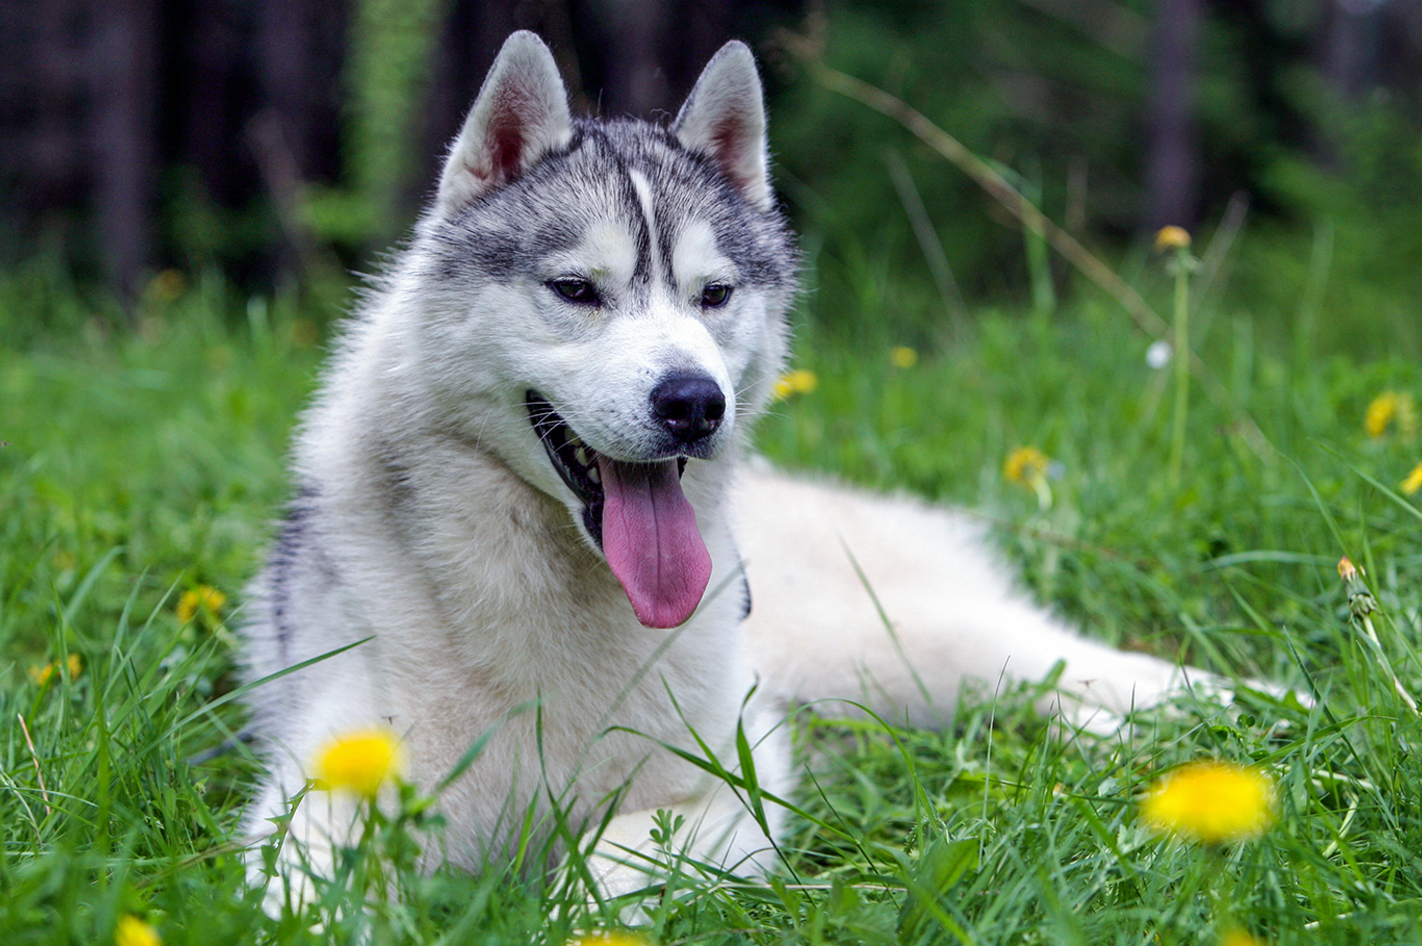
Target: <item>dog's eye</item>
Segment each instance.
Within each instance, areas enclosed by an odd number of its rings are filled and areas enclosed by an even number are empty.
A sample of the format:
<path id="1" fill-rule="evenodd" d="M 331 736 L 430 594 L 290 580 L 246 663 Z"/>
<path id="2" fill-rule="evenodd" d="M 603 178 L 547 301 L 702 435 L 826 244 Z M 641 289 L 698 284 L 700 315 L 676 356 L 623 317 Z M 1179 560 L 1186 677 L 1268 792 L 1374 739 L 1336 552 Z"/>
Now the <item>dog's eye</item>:
<path id="1" fill-rule="evenodd" d="M 705 286 L 701 294 L 700 305 L 704 308 L 720 308 L 728 302 L 732 292 L 732 286 L 718 283 L 712 283 Z"/>
<path id="2" fill-rule="evenodd" d="M 559 297 L 568 302 L 579 305 L 592 306 L 597 306 L 601 304 L 601 300 L 593 283 L 585 279 L 574 277 L 566 277 L 552 280 L 547 284 Z"/>

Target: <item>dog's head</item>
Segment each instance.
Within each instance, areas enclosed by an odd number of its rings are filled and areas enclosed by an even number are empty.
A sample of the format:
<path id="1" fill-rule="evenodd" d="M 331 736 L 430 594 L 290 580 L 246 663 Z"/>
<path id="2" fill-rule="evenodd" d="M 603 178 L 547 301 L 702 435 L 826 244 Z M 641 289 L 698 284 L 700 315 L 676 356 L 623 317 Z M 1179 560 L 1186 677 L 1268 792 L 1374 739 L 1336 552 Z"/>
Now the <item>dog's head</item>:
<path id="1" fill-rule="evenodd" d="M 670 129 L 630 120 L 574 121 L 551 52 L 535 35 L 522 31 L 506 40 L 449 155 L 433 207 L 419 229 L 424 271 L 408 281 L 428 297 L 411 301 L 424 316 L 417 344 L 446 422 L 493 450 L 530 483 L 564 502 L 589 543 L 602 551 L 643 625 L 669 628 L 685 621 L 701 601 L 712 563 L 679 481 L 688 463 L 714 462 L 735 447 L 740 431 L 767 400 L 785 352 L 784 314 L 795 292 L 796 252 L 770 189 L 761 84 L 747 46 L 730 42 L 712 58 Z"/>

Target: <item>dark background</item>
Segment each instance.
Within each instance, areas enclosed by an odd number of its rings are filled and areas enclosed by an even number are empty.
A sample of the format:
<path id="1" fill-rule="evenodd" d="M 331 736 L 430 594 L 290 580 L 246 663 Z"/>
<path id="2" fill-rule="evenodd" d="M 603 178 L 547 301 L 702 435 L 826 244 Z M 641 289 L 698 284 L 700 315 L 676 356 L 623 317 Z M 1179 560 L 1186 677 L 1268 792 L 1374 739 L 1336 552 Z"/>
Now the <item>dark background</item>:
<path id="1" fill-rule="evenodd" d="M 1422 0 L 1155 0 L 910 0 L 808 4 L 800 0 L 701 0 L 673 5 L 637 0 L 3 0 L 0 44 L 0 266 L 41 259 L 85 285 L 113 293 L 130 312 L 158 272 L 216 272 L 248 292 L 277 291 L 362 267 L 410 223 L 498 45 L 513 28 L 536 29 L 554 48 L 580 111 L 651 116 L 673 111 L 710 54 L 730 36 L 750 41 L 766 66 L 780 189 L 799 227 L 816 234 L 840 264 L 894 246 L 910 281 L 931 275 L 905 223 L 902 168 L 937 228 L 954 291 L 971 301 L 1023 292 L 1022 239 L 973 185 L 880 117 L 814 86 L 778 45 L 776 30 L 818 31 L 828 63 L 897 93 L 1007 172 L 1027 195 L 1086 242 L 1122 247 L 1166 222 L 1192 228 L 1219 219 L 1232 200 L 1266 225 L 1308 241 L 1320 218 L 1356 237 L 1362 264 L 1386 256 L 1388 278 L 1408 280 L 1422 227 L 1422 157 L 1416 133 L 1422 53 Z"/>

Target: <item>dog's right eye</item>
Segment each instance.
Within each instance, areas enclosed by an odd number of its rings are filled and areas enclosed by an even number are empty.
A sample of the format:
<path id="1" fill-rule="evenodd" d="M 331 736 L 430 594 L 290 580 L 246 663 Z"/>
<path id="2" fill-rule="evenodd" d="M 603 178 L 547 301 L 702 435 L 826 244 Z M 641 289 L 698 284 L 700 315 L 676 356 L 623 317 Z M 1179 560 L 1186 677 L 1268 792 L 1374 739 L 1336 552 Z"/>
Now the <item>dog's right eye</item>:
<path id="1" fill-rule="evenodd" d="M 547 284 L 559 297 L 568 302 L 579 305 L 592 306 L 597 306 L 601 304 L 601 300 L 593 283 L 584 279 L 573 277 L 567 277 L 552 280 Z"/>

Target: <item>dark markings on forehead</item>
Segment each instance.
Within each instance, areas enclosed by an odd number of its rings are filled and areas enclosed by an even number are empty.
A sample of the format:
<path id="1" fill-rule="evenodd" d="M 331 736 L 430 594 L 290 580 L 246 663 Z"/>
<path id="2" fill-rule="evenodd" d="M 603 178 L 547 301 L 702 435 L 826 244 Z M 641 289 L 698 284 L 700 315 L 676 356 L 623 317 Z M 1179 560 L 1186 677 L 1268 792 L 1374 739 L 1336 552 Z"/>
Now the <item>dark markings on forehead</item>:
<path id="1" fill-rule="evenodd" d="M 743 283 L 762 286 L 783 285 L 794 279 L 797 258 L 790 232 L 777 212 L 765 213 L 749 205 L 712 159 L 705 155 L 687 150 L 667 131 L 654 129 L 641 135 L 644 143 L 637 166 L 644 173 L 650 185 L 660 255 L 668 269 L 668 280 L 675 244 L 691 223 L 703 222 L 711 228 L 719 252 L 733 262 Z"/>
<path id="2" fill-rule="evenodd" d="M 670 282 L 674 244 L 692 221 L 704 221 L 713 232 L 719 251 L 733 262 L 743 283 L 766 286 L 785 285 L 794 280 L 797 258 L 790 232 L 778 212 L 763 213 L 749 205 L 708 156 L 687 150 L 666 129 L 633 120 L 595 122 L 577 121 L 569 146 L 540 160 L 521 178 L 482 197 L 449 221 L 437 221 L 430 231 L 440 276 L 506 279 L 530 272 L 542 261 L 579 243 L 594 224 L 611 214 L 626 226 L 636 245 L 636 286 L 644 289 L 653 277 Z M 652 235 L 631 172 L 638 171 L 650 186 L 652 221 L 663 271 L 652 274 Z"/>
<path id="3" fill-rule="evenodd" d="M 619 200 L 614 213 L 626 226 L 634 239 L 636 258 L 633 279 L 633 292 L 639 294 L 645 293 L 656 276 L 652 271 L 652 237 L 647 219 L 642 209 L 643 205 L 627 161 L 614 150 L 609 149 L 609 166 L 614 168 L 619 186 Z"/>

